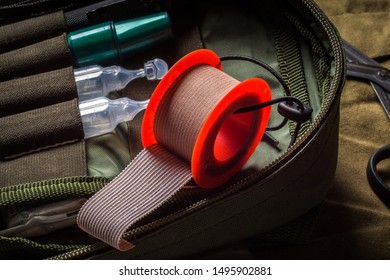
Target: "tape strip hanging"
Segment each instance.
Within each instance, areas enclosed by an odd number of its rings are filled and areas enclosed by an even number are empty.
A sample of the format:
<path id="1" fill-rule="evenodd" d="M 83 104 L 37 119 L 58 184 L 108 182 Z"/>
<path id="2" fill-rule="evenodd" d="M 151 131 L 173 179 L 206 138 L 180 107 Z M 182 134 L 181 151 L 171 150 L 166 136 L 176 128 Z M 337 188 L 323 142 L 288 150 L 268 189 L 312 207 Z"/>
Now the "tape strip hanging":
<path id="1" fill-rule="evenodd" d="M 129 226 L 156 208 L 171 196 L 178 190 L 178 186 L 182 186 L 191 179 L 191 170 L 187 163 L 181 160 L 158 145 L 154 145 L 141 151 L 126 169 L 119 175 L 99 193 L 88 201 L 88 205 L 84 206 L 78 217 L 80 226 L 103 241 L 121 250 L 127 250 L 133 248 L 132 244 L 122 239 L 123 234 Z"/>
<path id="2" fill-rule="evenodd" d="M 255 150 L 266 128 L 270 114 L 270 107 L 257 111 L 239 114 L 234 114 L 238 109 L 262 103 L 271 99 L 270 89 L 263 79 L 253 78 L 240 82 L 221 71 L 221 65 L 218 56 L 210 50 L 199 50 L 189 54 L 173 66 L 156 88 L 145 113 L 142 129 L 142 141 L 145 148 L 117 177 L 85 203 L 78 215 L 78 224 L 80 228 L 116 248 L 123 251 L 133 248 L 133 244 L 123 239 L 123 235 L 133 224 L 165 202 L 187 182 L 193 178 L 200 187 L 208 188 L 219 187 L 239 171 Z"/>

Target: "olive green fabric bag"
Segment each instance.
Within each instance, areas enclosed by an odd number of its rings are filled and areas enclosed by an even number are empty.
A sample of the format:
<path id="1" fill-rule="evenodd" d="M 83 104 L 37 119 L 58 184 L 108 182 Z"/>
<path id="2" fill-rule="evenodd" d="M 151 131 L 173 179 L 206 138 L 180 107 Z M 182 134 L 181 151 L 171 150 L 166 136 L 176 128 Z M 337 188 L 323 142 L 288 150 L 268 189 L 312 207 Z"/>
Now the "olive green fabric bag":
<path id="1" fill-rule="evenodd" d="M 246 55 L 262 60 L 278 72 L 287 84 L 292 94 L 313 109 L 311 119 L 300 126 L 297 142 L 289 146 L 296 125 L 292 122 L 278 130 L 269 132 L 279 143 L 277 148 L 263 141 L 239 174 L 226 184 L 216 189 L 184 188 L 128 230 L 125 237 L 136 246 L 130 251 L 120 252 L 89 236 L 75 225 L 36 237 L 0 236 L 0 258 L 31 259 L 35 258 L 64 259 L 155 259 L 188 258 L 202 252 L 256 235 L 266 243 L 275 242 L 304 243 L 309 236 L 322 202 L 332 182 L 337 164 L 339 99 L 344 82 L 345 66 L 343 50 L 338 32 L 317 5 L 311 0 L 284 1 L 186 1 L 185 5 L 174 0 L 170 11 L 175 36 L 174 40 L 122 62 L 126 68 L 138 67 L 151 58 L 160 57 L 171 65 L 190 51 L 201 48 L 208 48 L 220 55 Z M 122 170 L 142 148 L 140 141 L 141 113 L 130 123 L 119 125 L 115 132 L 84 141 L 81 129 L 81 120 L 77 110 L 77 94 L 69 78 L 61 82 L 69 71 L 71 62 L 66 55 L 52 63 L 54 69 L 40 68 L 32 75 L 29 69 L 12 69 L 12 73 L 6 71 L 6 61 L 0 62 L 4 79 L 0 82 L 1 95 L 9 110 L 0 120 L 0 124 L 10 132 L 0 138 L 1 159 L 0 164 L 0 235 L 10 215 L 22 209 L 39 207 L 65 199 L 87 198 L 103 187 Z M 249 62 L 236 60 L 223 62 L 223 71 L 239 80 L 259 76 L 269 83 L 274 99 L 285 95 L 282 85 L 265 69 Z M 34 106 L 26 105 L 26 98 L 34 100 L 33 96 L 13 99 L 6 95 L 15 79 L 22 78 L 25 85 L 34 79 L 49 81 L 51 77 L 57 77 L 57 87 L 47 91 Z M 110 97 L 126 96 L 136 100 L 144 100 L 150 97 L 156 84 L 137 80 L 121 92 L 113 93 Z M 51 38 L 28 44 L 0 54 L 0 58 L 9 57 L 43 42 L 60 38 L 64 35 L 53 34 Z M 45 127 L 45 118 L 52 112 L 58 112 L 67 107 L 63 117 L 50 120 L 50 130 Z M 283 119 L 274 106 L 269 126 L 278 125 Z M 37 120 L 38 130 L 24 124 L 31 116 Z M 31 89 L 43 93 L 37 85 Z M 66 116 L 72 120 L 63 125 Z M 58 91 L 66 93 L 66 97 L 58 95 Z M 11 120 L 15 125 L 10 128 Z"/>

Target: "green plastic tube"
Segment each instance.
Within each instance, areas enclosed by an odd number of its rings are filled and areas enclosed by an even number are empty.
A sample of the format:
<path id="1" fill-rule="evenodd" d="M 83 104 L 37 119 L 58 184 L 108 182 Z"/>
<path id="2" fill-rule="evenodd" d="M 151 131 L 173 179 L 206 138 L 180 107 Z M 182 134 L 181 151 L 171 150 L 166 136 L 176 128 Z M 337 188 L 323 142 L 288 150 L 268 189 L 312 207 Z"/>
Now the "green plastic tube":
<path id="1" fill-rule="evenodd" d="M 131 55 L 151 46 L 173 37 L 168 14 L 164 12 L 159 13 L 142 17 L 119 22 L 107 22 L 71 32 L 67 36 L 67 42 L 73 56 L 75 65 L 79 67 L 95 64 L 104 65 L 111 65 L 119 63 L 126 56 Z"/>

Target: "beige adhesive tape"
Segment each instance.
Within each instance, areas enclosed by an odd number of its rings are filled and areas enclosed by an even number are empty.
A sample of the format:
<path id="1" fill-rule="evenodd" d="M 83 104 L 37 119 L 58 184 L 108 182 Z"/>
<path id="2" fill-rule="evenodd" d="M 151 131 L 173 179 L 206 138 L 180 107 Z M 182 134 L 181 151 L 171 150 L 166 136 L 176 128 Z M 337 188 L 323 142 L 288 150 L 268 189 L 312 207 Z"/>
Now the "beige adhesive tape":
<path id="1" fill-rule="evenodd" d="M 265 81 L 255 78 L 240 82 L 220 70 L 220 61 L 217 55 L 209 50 L 199 50 L 188 55 L 174 65 L 159 84 L 153 94 L 145 114 L 142 129 L 142 138 L 145 149 L 110 183 L 86 202 L 78 216 L 78 225 L 85 231 L 120 250 L 127 250 L 133 247 L 133 244 L 123 239 L 123 235 L 133 224 L 165 202 L 192 178 L 200 187 L 211 188 L 220 186 L 238 172 L 252 154 L 260 141 L 267 125 L 270 113 L 270 108 L 239 114 L 234 114 L 238 109 L 253 106 L 270 100 L 271 96 L 270 90 Z"/>

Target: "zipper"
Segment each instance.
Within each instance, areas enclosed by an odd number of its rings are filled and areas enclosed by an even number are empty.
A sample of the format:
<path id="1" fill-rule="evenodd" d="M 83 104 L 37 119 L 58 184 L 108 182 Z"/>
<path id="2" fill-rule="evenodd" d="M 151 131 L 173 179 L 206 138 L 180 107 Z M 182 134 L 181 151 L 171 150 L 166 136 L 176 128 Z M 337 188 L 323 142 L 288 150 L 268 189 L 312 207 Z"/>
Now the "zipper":
<path id="1" fill-rule="evenodd" d="M 288 148 L 286 152 L 276 159 L 271 162 L 261 170 L 246 177 L 223 189 L 223 191 L 217 191 L 210 196 L 186 207 L 185 208 L 144 225 L 141 225 L 127 232 L 123 237 L 128 240 L 133 240 L 145 234 L 195 212 L 199 209 L 219 201 L 236 193 L 251 184 L 254 188 L 257 184 L 253 183 L 264 179 L 294 156 L 299 149 L 304 147 L 310 140 L 310 136 L 314 135 L 323 123 L 328 115 L 331 107 L 336 101 L 338 94 L 342 88 L 345 78 L 345 58 L 341 43 L 341 39 L 331 23 L 326 16 L 312 0 L 303 0 L 301 3 L 315 18 L 326 35 L 330 42 L 331 49 L 333 52 L 334 68 L 335 70 L 329 90 L 329 95 L 331 98 L 324 100 L 320 110 L 313 122 L 300 136 L 293 145 Z M 98 242 L 91 245 L 86 245 L 85 247 L 56 256 L 50 259 L 78 259 L 87 257 L 92 255 L 110 249 L 110 246 L 102 242 Z"/>

